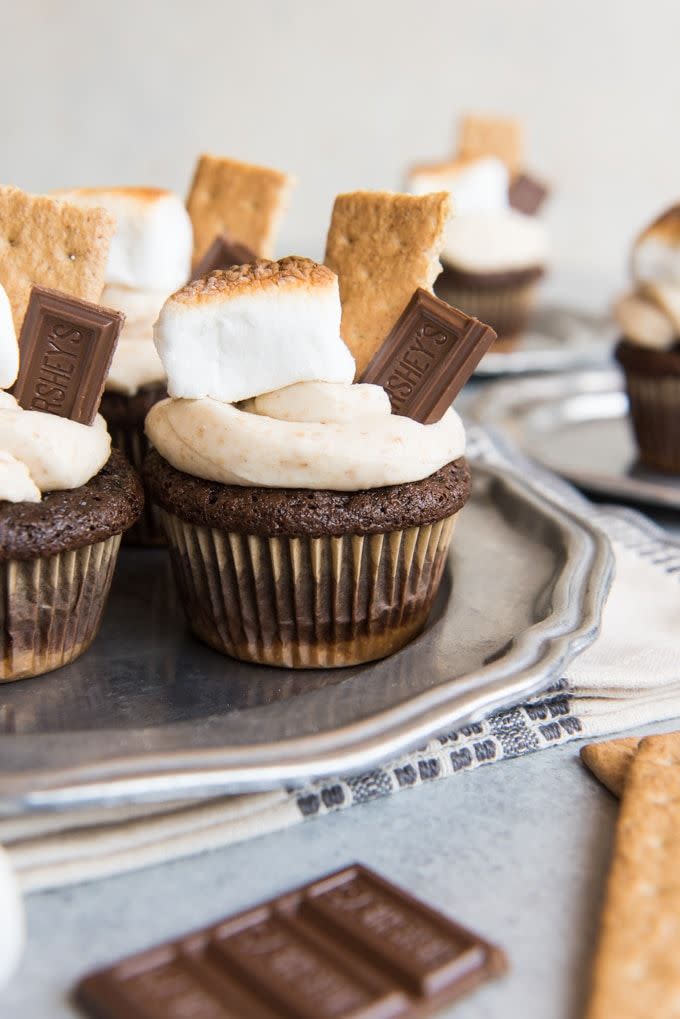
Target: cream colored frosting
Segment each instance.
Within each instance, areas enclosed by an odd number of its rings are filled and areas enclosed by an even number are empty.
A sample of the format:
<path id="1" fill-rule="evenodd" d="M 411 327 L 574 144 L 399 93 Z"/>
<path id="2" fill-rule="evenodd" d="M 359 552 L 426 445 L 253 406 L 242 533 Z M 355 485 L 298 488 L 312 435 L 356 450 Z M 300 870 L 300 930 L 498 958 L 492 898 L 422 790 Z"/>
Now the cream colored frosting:
<path id="1" fill-rule="evenodd" d="M 513 209 L 489 213 L 471 213 L 453 217 L 449 225 L 446 241 L 441 254 L 441 261 L 465 272 L 482 273 L 502 272 L 544 266 L 548 256 L 548 242 L 545 227 L 536 217 L 528 216 Z"/>
<path id="2" fill-rule="evenodd" d="M 391 415 L 388 403 L 374 392 L 376 388 L 359 384 L 298 383 L 239 407 L 207 398 L 192 400 L 167 399 L 153 406 L 146 420 L 147 435 L 160 454 L 175 468 L 190 475 L 225 484 L 260 487 L 322 489 L 353 491 L 421 480 L 465 453 L 465 434 L 460 418 L 452 409 L 436 424 L 424 425 L 404 416 Z"/>
<path id="3" fill-rule="evenodd" d="M 0 391 L 0 450 L 24 466 L 30 479 L 40 492 L 77 488 L 86 483 L 103 467 L 110 455 L 111 442 L 104 419 L 98 416 L 91 427 L 60 416 L 21 408 L 10 394 Z M 16 500 L 12 494 L 16 492 L 17 477 L 15 468 L 0 474 L 0 499 Z"/>
<path id="4" fill-rule="evenodd" d="M 30 476 L 27 466 L 5 451 L 0 450 L 0 499 L 12 502 L 39 502 L 42 494 Z"/>
<path id="5" fill-rule="evenodd" d="M 136 333 L 129 331 L 123 333 L 117 344 L 106 381 L 106 390 L 133 396 L 145 385 L 163 381 L 166 375 L 155 346 L 151 331 Z"/>
<path id="6" fill-rule="evenodd" d="M 616 302 L 613 309 L 614 316 L 625 338 L 641 346 L 659 350 L 667 350 L 674 346 L 680 338 L 680 286 L 657 283 L 645 283 L 639 285 L 636 291 L 625 295 Z"/>

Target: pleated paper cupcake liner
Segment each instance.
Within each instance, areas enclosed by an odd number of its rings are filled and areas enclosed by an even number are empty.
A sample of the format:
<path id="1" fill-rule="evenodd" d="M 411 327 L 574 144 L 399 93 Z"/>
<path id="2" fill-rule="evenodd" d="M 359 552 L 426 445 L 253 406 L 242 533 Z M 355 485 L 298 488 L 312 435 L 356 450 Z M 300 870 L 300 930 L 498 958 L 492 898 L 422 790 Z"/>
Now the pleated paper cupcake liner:
<path id="1" fill-rule="evenodd" d="M 626 379 L 632 422 L 640 453 L 640 458 L 644 464 L 658 471 L 680 475 L 680 376 L 662 376 L 642 375 L 627 370 Z"/>
<path id="2" fill-rule="evenodd" d="M 423 629 L 440 582 L 457 514 L 430 525 L 368 536 L 318 537 L 264 537 L 231 533 L 189 523 L 161 509 L 179 592 L 190 625 L 199 638 L 220 651 L 244 661 L 294 668 L 340 667 L 378 659 L 397 651 Z"/>
<path id="3" fill-rule="evenodd" d="M 535 282 L 491 288 L 458 285 L 446 280 L 436 287 L 437 294 L 453 306 L 489 325 L 497 332 L 498 339 L 493 349 L 512 349 L 527 326 L 529 317 L 535 301 L 536 286 Z"/>
<path id="4" fill-rule="evenodd" d="M 113 446 L 121 452 L 141 475 L 143 462 L 151 447 L 144 431 L 143 422 L 130 421 L 125 427 L 107 422 Z M 165 536 L 156 507 L 152 503 L 150 499 L 146 497 L 143 511 L 136 523 L 126 531 L 123 537 L 124 544 L 147 546 L 165 545 Z"/>
<path id="5" fill-rule="evenodd" d="M 0 681 L 10 681 L 39 675 L 56 669 L 72 661 L 87 649 L 97 634 L 110 587 L 120 544 L 120 535 L 115 535 L 104 541 L 48 557 L 0 562 L 0 639 L 2 654 L 0 662 Z"/>

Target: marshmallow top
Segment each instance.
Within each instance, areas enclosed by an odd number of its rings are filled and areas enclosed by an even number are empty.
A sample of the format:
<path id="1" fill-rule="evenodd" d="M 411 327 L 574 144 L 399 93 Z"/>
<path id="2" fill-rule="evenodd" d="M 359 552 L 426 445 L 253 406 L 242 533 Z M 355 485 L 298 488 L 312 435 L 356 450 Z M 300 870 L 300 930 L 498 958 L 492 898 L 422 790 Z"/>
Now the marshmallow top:
<path id="1" fill-rule="evenodd" d="M 113 285 L 106 285 L 101 296 L 101 305 L 123 312 L 125 316 L 123 331 L 129 330 L 137 332 L 141 330 L 151 331 L 163 305 L 169 295 L 169 291 L 159 291 L 135 289 Z"/>
<path id="2" fill-rule="evenodd" d="M 116 217 L 117 229 L 111 244 L 105 277 L 108 284 L 168 293 L 183 285 L 189 276 L 193 240 L 191 222 L 181 199 L 171 192 L 160 189 L 132 187 L 86 188 L 57 191 L 55 197 L 79 206 L 105 208 Z"/>
<path id="3" fill-rule="evenodd" d="M 542 223 L 536 219 L 511 209 L 501 213 L 474 213 L 453 217 L 448 228 L 446 241 L 441 256 L 441 261 L 465 272 L 491 273 L 525 269 L 544 265 L 548 256 L 547 234 Z"/>
<path id="4" fill-rule="evenodd" d="M 676 205 L 665 212 L 640 234 L 634 243 L 632 255 L 632 269 L 634 278 L 638 283 L 655 282 L 665 284 L 680 285 L 680 205 Z"/>
<path id="5" fill-rule="evenodd" d="M 477 159 L 458 159 L 448 163 L 420 166 L 410 169 L 408 181 L 411 192 L 418 195 L 445 190 L 452 195 L 455 216 L 471 213 L 485 213 L 502 212 L 509 208 L 509 189 L 510 179 L 507 167 L 499 158 L 489 157 Z"/>
<path id="6" fill-rule="evenodd" d="M 193 399 L 207 397 L 229 404 L 303 381 L 352 382 L 356 365 L 340 336 L 340 303 L 337 277 L 330 269 L 306 259 L 293 256 L 273 263 L 262 259 L 245 266 L 216 271 L 188 284 L 165 302 L 154 329 L 155 343 L 168 379 L 168 391 L 171 397 Z"/>
<path id="7" fill-rule="evenodd" d="M 451 409 L 435 424 L 424 425 L 409 418 L 392 414 L 388 398 L 374 386 L 307 382 L 295 385 L 259 398 L 240 408 L 213 400 L 164 400 L 154 405 L 146 418 L 146 433 L 159 452 L 176 469 L 200 478 L 226 484 L 245 486 L 353 491 L 421 480 L 465 453 L 465 433 L 459 416 Z"/>
<path id="8" fill-rule="evenodd" d="M 19 367 L 19 353 L 17 340 L 10 303 L 5 290 L 0 283 L 0 389 L 9 388 L 16 380 Z"/>

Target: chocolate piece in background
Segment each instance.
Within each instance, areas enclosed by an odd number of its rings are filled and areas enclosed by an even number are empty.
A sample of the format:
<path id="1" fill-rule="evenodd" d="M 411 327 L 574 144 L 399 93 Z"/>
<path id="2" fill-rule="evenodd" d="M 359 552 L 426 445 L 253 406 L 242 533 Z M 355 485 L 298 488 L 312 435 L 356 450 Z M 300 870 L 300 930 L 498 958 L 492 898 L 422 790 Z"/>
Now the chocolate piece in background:
<path id="1" fill-rule="evenodd" d="M 519 173 L 512 179 L 509 189 L 509 200 L 511 207 L 528 215 L 536 215 L 549 195 L 549 187 L 536 178 L 526 173 Z"/>
<path id="2" fill-rule="evenodd" d="M 497 336 L 492 328 L 456 309 L 419 287 L 360 379 L 364 383 L 380 384 L 389 394 L 393 413 L 427 424 L 440 420 Z"/>
<path id="3" fill-rule="evenodd" d="M 56 414 L 86 425 L 91 425 L 97 414 L 112 358 L 125 317 L 123 313 L 105 308 L 44 287 L 33 286 L 19 339 L 20 369 L 12 393 L 22 408 Z"/>
<path id="4" fill-rule="evenodd" d="M 235 240 L 227 232 L 217 235 L 205 253 L 192 270 L 191 280 L 197 279 L 208 272 L 219 269 L 227 269 L 235 265 L 241 265 L 255 261 L 258 257 L 254 251 L 246 245 Z"/>
<path id="5" fill-rule="evenodd" d="M 483 982 L 504 972 L 507 965 L 504 953 L 363 866 L 353 865 L 213 926 L 139 954 L 83 979 L 74 992 L 77 1003 L 94 1019 L 167 1019 L 177 1016 L 211 1019 L 322 1019 L 327 1016 L 336 1019 L 423 1019 Z"/>

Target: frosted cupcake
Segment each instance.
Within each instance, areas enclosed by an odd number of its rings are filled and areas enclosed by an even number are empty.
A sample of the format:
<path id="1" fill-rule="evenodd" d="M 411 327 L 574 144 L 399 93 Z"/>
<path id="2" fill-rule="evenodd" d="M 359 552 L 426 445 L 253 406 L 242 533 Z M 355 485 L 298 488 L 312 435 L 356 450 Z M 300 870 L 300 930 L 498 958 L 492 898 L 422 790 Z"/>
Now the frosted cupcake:
<path id="1" fill-rule="evenodd" d="M 680 204 L 665 212 L 641 233 L 634 245 L 632 259 L 634 290 L 617 301 L 614 312 L 623 336 L 616 349 L 616 357 L 625 374 L 632 424 L 639 448 L 641 461 L 652 469 L 680 475 Z"/>
<path id="2" fill-rule="evenodd" d="M 183 288 L 166 302 L 155 329 L 158 351 L 167 373 L 170 398 L 153 406 L 147 418 L 147 434 L 155 449 L 146 460 L 145 477 L 149 492 L 162 514 L 178 586 L 190 625 L 198 636 L 218 650 L 244 660 L 297 668 L 343 666 L 381 658 L 403 646 L 423 628 L 440 581 L 456 519 L 470 492 L 463 426 L 452 409 L 437 424 L 425 425 L 391 414 L 388 396 L 380 387 L 352 383 L 356 364 L 340 336 L 340 305 L 337 277 L 330 269 L 303 258 L 294 257 L 215 272 Z"/>
<path id="3" fill-rule="evenodd" d="M 117 226 L 111 245 L 105 273 L 106 284 L 101 299 L 103 305 L 123 311 L 126 319 L 114 356 L 101 405 L 101 413 L 106 421 L 115 446 L 140 470 L 148 449 L 143 422 L 151 406 L 166 395 L 165 373 L 153 342 L 153 325 L 166 298 L 189 279 L 193 238 L 190 219 L 181 199 L 170 191 L 146 187 L 118 187 L 114 188 L 86 188 L 57 192 L 57 197 L 82 207 L 103 207 L 115 216 Z M 161 543 L 164 537 L 150 505 L 137 524 L 126 536 L 127 541 L 149 545 Z"/>
<path id="4" fill-rule="evenodd" d="M 526 325 L 535 300 L 537 284 L 545 272 L 548 255 L 547 233 L 543 224 L 535 215 L 547 190 L 522 170 L 520 128 L 516 121 L 492 118 L 466 117 L 461 124 L 458 155 L 451 161 L 412 167 L 408 176 L 409 189 L 416 194 L 445 190 L 452 195 L 454 211 L 441 255 L 443 270 L 435 288 L 438 295 L 453 305 L 491 325 L 498 334 L 498 347 L 511 348 Z"/>
<path id="5" fill-rule="evenodd" d="M 140 516 L 143 500 L 141 485 L 134 471 L 118 453 L 111 453 L 111 443 L 104 420 L 99 415 L 91 426 L 41 411 L 23 410 L 8 392 L 0 391 L 0 682 L 39 675 L 66 664 L 85 651 L 97 633 L 108 594 L 122 533 Z M 18 350 L 9 304 L 4 289 L 0 286 L 0 385 L 4 391 L 16 380 L 19 363 Z"/>

